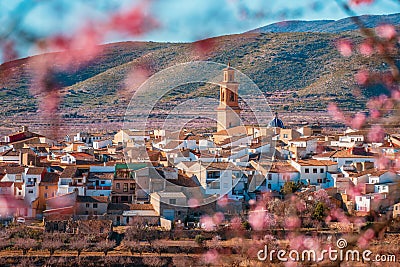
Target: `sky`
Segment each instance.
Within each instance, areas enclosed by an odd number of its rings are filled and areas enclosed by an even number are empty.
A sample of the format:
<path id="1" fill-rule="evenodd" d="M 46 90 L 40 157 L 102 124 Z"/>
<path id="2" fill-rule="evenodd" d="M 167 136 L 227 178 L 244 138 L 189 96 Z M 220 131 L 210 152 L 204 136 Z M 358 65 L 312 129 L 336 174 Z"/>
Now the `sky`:
<path id="1" fill-rule="evenodd" d="M 0 0 L 0 40 L 13 40 L 22 56 L 35 53 L 31 41 L 57 34 L 71 34 L 86 23 L 99 23 L 106 20 L 114 12 L 123 12 L 135 6 L 140 5 L 144 12 L 156 20 L 158 27 L 154 30 L 141 35 L 130 36 L 114 34 L 109 34 L 103 42 L 112 42 L 126 40 L 135 40 L 169 42 L 189 42 L 210 37 L 243 32 L 272 23 L 284 20 L 303 20 L 340 19 L 348 16 L 337 3 L 344 0 L 248 0 L 98 0 L 94 1 L 80 0 L 16 0 L 12 1 Z M 400 3 L 396 0 L 375 0 L 372 4 L 355 6 L 354 10 L 356 14 L 388 14 L 400 12 Z"/>

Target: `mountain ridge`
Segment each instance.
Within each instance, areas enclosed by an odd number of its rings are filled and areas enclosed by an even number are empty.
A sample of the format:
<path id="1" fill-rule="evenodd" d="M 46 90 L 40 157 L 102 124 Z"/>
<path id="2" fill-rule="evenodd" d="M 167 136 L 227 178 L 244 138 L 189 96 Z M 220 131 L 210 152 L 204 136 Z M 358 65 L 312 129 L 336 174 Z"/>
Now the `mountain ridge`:
<path id="1" fill-rule="evenodd" d="M 354 21 L 354 17 L 348 17 L 343 19 L 335 20 L 314 20 L 310 21 L 300 20 L 291 20 L 274 23 L 251 30 L 246 33 L 252 33 L 293 32 L 308 32 L 331 33 L 338 33 L 346 31 L 353 31 L 358 29 L 359 27 Z M 400 25 L 400 13 L 393 13 L 395 14 L 381 15 L 368 15 L 356 16 L 364 25 L 367 28 L 373 28 L 383 23 L 387 23 L 395 25 Z"/>
<path id="2" fill-rule="evenodd" d="M 102 53 L 92 61 L 84 63 L 72 62 L 70 67 L 71 71 L 62 73 L 57 76 L 63 86 L 63 95 L 57 114 L 62 118 L 58 123 L 74 127 L 86 127 L 100 123 L 113 124 L 116 128 L 121 126 L 125 109 L 135 89 L 126 79 L 128 75 L 144 68 L 149 75 L 176 64 L 199 60 L 213 61 L 224 64 L 230 62 L 232 66 L 250 77 L 267 96 L 286 91 L 289 96 L 282 103 L 276 102 L 275 98 L 269 98 L 272 109 L 293 112 L 323 112 L 329 102 L 336 102 L 346 110 L 353 111 L 365 110 L 366 96 L 353 94 L 354 88 L 358 88 L 353 76 L 358 70 L 366 68 L 384 72 L 382 59 L 376 55 L 367 58 L 355 53 L 350 57 L 341 56 L 335 46 L 336 41 L 342 38 L 352 39 L 354 45 L 360 44 L 363 38 L 359 31 L 348 31 L 340 33 L 287 32 L 277 33 L 257 33 L 253 32 L 215 37 L 192 43 L 120 42 L 102 45 Z M 38 112 L 38 103 L 44 99 L 32 93 L 32 72 L 35 68 L 32 59 L 49 58 L 55 67 L 63 52 L 57 52 L 18 60 L 0 65 L 0 100 L 2 112 L 0 116 L 3 122 L 0 129 L 13 128 L 26 122 L 34 121 L 40 127 L 49 127 L 49 122 L 42 118 Z M 177 103 L 183 99 L 200 96 L 208 96 L 217 97 L 218 91 L 207 85 L 202 85 L 197 88 L 191 86 L 178 88 L 164 98 L 171 103 Z M 139 82 L 133 76 L 133 83 Z M 206 44 L 206 49 L 198 49 Z"/>

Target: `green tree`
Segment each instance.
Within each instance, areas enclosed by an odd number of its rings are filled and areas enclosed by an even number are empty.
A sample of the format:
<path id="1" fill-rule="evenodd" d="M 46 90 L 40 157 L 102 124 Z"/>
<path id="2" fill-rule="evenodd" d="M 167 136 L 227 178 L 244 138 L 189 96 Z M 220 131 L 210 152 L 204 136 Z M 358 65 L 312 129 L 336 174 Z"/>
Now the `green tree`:
<path id="1" fill-rule="evenodd" d="M 326 208 L 323 202 L 318 202 L 313 212 L 312 217 L 314 219 L 319 221 L 323 221 L 325 217 L 325 214 Z"/>
<path id="2" fill-rule="evenodd" d="M 303 186 L 303 184 L 299 181 L 296 182 L 292 181 L 287 181 L 289 182 L 285 182 L 285 183 L 281 190 L 281 193 L 285 195 L 289 195 L 294 193 L 295 192 L 300 190 Z"/>
<path id="3" fill-rule="evenodd" d="M 195 242 L 201 247 L 203 247 L 205 241 L 205 237 L 199 234 L 200 235 L 196 235 L 195 238 Z"/>

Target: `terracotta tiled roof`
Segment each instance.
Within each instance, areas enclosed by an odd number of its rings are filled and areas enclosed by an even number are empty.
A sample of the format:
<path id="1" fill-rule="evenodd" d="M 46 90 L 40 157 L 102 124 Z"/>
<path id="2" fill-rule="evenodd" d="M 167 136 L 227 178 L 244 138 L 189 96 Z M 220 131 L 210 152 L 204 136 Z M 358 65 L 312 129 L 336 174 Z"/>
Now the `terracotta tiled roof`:
<path id="1" fill-rule="evenodd" d="M 77 202 L 83 202 L 100 203 L 107 203 L 108 201 L 108 197 L 106 196 L 79 196 L 78 194 L 77 198 Z"/>
<path id="2" fill-rule="evenodd" d="M 374 168 L 372 169 L 371 169 L 363 171 L 349 175 L 352 177 L 359 177 L 369 174 L 373 176 L 380 176 L 388 172 L 388 170 L 379 170 Z"/>
<path id="3" fill-rule="evenodd" d="M 185 175 L 181 174 L 178 174 L 178 179 L 168 179 L 166 180 L 174 184 L 179 186 L 190 187 L 198 187 L 199 185 L 193 180 L 189 177 Z"/>
<path id="4" fill-rule="evenodd" d="M 319 160 L 314 159 L 310 159 L 308 160 L 300 160 L 296 161 L 299 165 L 304 166 L 327 166 L 324 162 Z"/>
<path id="5" fill-rule="evenodd" d="M 10 149 L 0 153 L 0 156 L 19 156 L 19 152 L 14 150 L 12 148 Z"/>
<path id="6" fill-rule="evenodd" d="M 48 172 L 46 173 L 45 173 L 40 183 L 40 184 L 44 183 L 51 184 L 57 184 L 59 180 L 60 175 L 56 173 L 52 173 Z"/>
<path id="7" fill-rule="evenodd" d="M 154 209 L 152 204 L 130 204 L 130 210 L 154 210 Z"/>
<path id="8" fill-rule="evenodd" d="M 32 175 L 38 175 L 42 174 L 45 170 L 45 168 L 41 167 L 29 167 L 27 173 L 25 174 Z"/>
<path id="9" fill-rule="evenodd" d="M 25 168 L 21 166 L 15 167 L 7 166 L 6 168 L 5 166 L 4 172 L 8 174 L 22 174 L 25 170 Z"/>
<path id="10" fill-rule="evenodd" d="M 228 170 L 242 170 L 231 162 L 210 162 L 212 163 L 205 162 L 201 162 L 202 166 L 207 168 L 208 169 Z"/>
<path id="11" fill-rule="evenodd" d="M 69 154 L 76 158 L 76 160 L 94 160 L 94 156 L 87 153 L 79 152 L 70 152 Z"/>
<path id="12" fill-rule="evenodd" d="M 10 182 L 6 181 L 8 182 L 0 182 L 0 187 L 2 188 L 6 188 L 11 187 L 14 183 L 15 182 Z"/>
<path id="13" fill-rule="evenodd" d="M 276 173 L 293 173 L 298 171 L 292 166 L 289 163 L 285 162 L 274 162 L 271 167 L 269 171 L 269 172 Z"/>
<path id="14" fill-rule="evenodd" d="M 112 172 L 113 173 L 105 172 L 99 172 L 93 173 L 95 172 L 90 172 L 89 175 L 88 179 L 91 180 L 96 179 L 100 179 L 109 180 L 114 178 L 114 173 Z"/>
<path id="15" fill-rule="evenodd" d="M 63 171 L 60 176 L 60 178 L 71 178 L 75 177 L 75 176 L 77 172 L 77 168 L 73 166 L 67 166 Z"/>

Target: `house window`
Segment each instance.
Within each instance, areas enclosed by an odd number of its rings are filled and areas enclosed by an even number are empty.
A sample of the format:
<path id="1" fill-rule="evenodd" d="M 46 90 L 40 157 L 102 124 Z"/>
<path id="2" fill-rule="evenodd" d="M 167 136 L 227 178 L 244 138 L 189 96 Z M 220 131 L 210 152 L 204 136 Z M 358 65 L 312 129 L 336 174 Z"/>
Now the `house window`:
<path id="1" fill-rule="evenodd" d="M 268 180 L 272 180 L 272 174 L 268 174 Z"/>
<path id="2" fill-rule="evenodd" d="M 123 192 L 127 192 L 128 190 L 128 183 L 124 183 L 123 188 Z"/>
<path id="3" fill-rule="evenodd" d="M 176 204 L 176 199 L 169 199 L 169 204 L 174 205 Z"/>
<path id="4" fill-rule="evenodd" d="M 33 194 L 33 190 L 29 190 L 28 192 L 29 194 Z"/>
<path id="5" fill-rule="evenodd" d="M 48 197 L 47 193 L 44 193 L 44 198 L 46 199 Z"/>
<path id="6" fill-rule="evenodd" d="M 48 186 L 45 186 L 46 191 L 48 188 Z"/>
<path id="7" fill-rule="evenodd" d="M 210 189 L 220 189 L 220 182 L 215 181 L 215 182 L 210 183 Z"/>
<path id="8" fill-rule="evenodd" d="M 322 183 L 324 181 L 321 179 L 317 179 L 318 184 L 319 183 Z"/>
<path id="9" fill-rule="evenodd" d="M 105 183 L 105 181 L 101 181 L 101 184 L 104 185 Z"/>
<path id="10" fill-rule="evenodd" d="M 320 170 L 320 173 L 324 173 L 324 169 L 322 167 Z"/>
<path id="11" fill-rule="evenodd" d="M 309 168 L 305 168 L 305 173 L 309 173 Z"/>
<path id="12" fill-rule="evenodd" d="M 268 184 L 268 189 L 271 189 L 271 184 Z"/>
<path id="13" fill-rule="evenodd" d="M 119 190 L 120 188 L 120 183 L 116 183 L 116 189 Z"/>
<path id="14" fill-rule="evenodd" d="M 315 168 L 313 168 L 313 173 L 317 173 L 317 169 Z"/>
<path id="15" fill-rule="evenodd" d="M 86 209 L 85 214 L 86 215 L 90 214 L 89 213 Z"/>
<path id="16" fill-rule="evenodd" d="M 89 208 L 90 206 L 90 204 L 88 203 L 86 203 L 86 208 Z"/>
<path id="17" fill-rule="evenodd" d="M 134 183 L 130 183 L 130 190 L 134 190 L 135 183 L 134 185 Z"/>
<path id="18" fill-rule="evenodd" d="M 283 134 L 283 138 L 288 138 L 288 134 Z"/>
<path id="19" fill-rule="evenodd" d="M 98 208 L 98 204 L 96 203 L 94 203 L 93 206 L 93 208 Z"/>
<path id="20" fill-rule="evenodd" d="M 232 91 L 230 94 L 230 101 L 235 101 L 235 95 Z"/>

